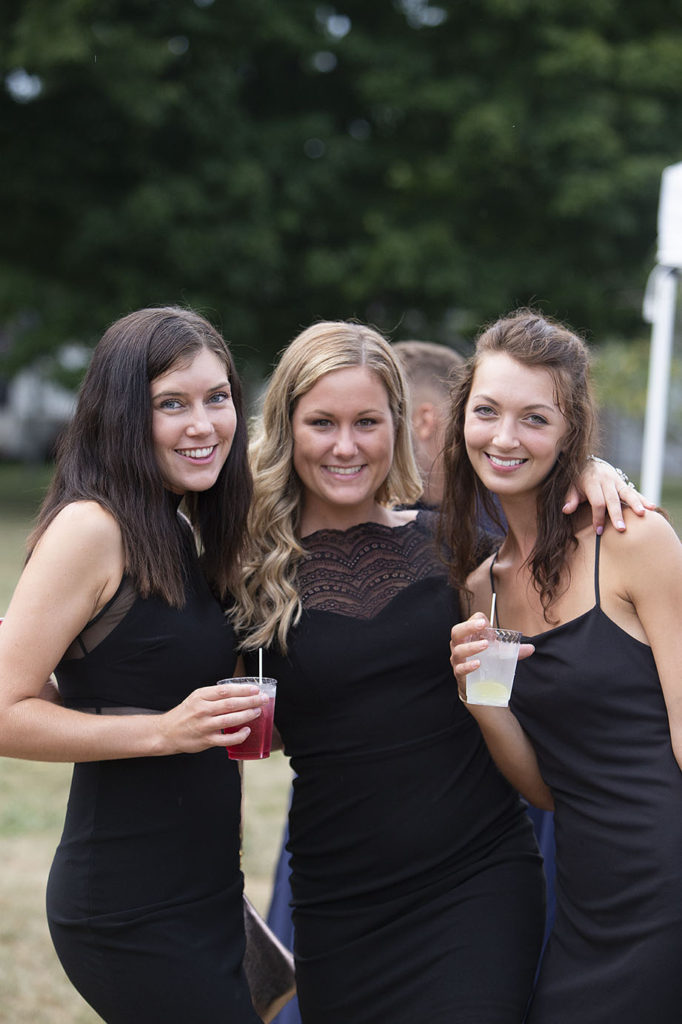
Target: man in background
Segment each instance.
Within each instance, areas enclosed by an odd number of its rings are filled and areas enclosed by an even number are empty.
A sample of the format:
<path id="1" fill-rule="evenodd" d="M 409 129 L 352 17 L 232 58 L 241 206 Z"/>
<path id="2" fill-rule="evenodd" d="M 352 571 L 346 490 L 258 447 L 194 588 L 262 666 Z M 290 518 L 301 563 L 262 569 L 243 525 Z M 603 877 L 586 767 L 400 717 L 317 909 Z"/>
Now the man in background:
<path id="1" fill-rule="evenodd" d="M 417 463 L 422 477 L 424 488 L 421 503 L 426 507 L 436 507 L 442 502 L 444 481 L 442 452 L 449 413 L 449 379 L 453 371 L 465 361 L 456 351 L 444 345 L 420 341 L 401 341 L 392 345 L 399 359 L 408 381 L 412 404 L 412 434 Z"/>

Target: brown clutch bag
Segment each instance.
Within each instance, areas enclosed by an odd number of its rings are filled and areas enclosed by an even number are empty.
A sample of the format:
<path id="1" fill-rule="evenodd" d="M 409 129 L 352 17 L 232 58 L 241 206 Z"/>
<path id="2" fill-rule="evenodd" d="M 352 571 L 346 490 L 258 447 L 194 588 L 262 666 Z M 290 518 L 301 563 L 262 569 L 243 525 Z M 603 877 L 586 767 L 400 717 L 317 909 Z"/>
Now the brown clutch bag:
<path id="1" fill-rule="evenodd" d="M 277 937 L 258 913 L 245 895 L 243 901 L 246 946 L 244 960 L 244 969 L 249 987 L 254 1008 L 265 1024 L 269 1024 L 282 1008 L 296 993 L 293 955 Z"/>

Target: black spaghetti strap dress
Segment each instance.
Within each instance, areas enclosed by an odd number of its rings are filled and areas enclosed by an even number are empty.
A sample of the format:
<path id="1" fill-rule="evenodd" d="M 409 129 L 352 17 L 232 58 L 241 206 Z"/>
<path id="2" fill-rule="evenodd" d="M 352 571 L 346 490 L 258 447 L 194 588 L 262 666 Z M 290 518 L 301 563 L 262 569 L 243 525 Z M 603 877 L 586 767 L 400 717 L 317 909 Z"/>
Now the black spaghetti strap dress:
<path id="1" fill-rule="evenodd" d="M 75 764 L 63 834 L 49 876 L 47 895 L 48 920 L 55 948 L 71 982 L 108 1024 L 258 1024 L 241 965 L 244 949 L 242 878 L 239 864 L 240 780 L 237 766 L 221 748 L 200 753 Z M 138 707 L 166 711 L 179 703 L 194 689 L 230 676 L 236 660 L 233 632 L 194 561 L 187 581 L 187 603 L 180 611 L 155 598 L 140 599 L 125 577 L 117 595 L 67 652 L 56 673 L 65 704 L 78 708 Z"/>
<path id="2" fill-rule="evenodd" d="M 682 1018 L 682 775 L 673 754 L 666 709 L 651 648 L 623 631 L 599 607 L 599 542 L 597 537 L 595 563 L 595 607 L 576 619 L 530 639 L 537 649 L 531 658 L 518 663 L 511 707 L 535 746 L 543 777 L 552 790 L 555 802 L 557 908 L 555 922 L 543 962 L 527 1024 L 678 1024 Z"/>
<path id="3" fill-rule="evenodd" d="M 476 724 L 459 700 L 449 660 L 449 633 L 461 612 L 432 539 L 433 514 L 421 512 L 416 521 L 393 529 L 373 522 L 342 531 L 320 531 L 302 540 L 307 553 L 297 578 L 305 611 L 291 634 L 288 656 L 266 651 L 264 669 L 279 680 L 275 714 L 295 775 L 289 823 L 298 992 L 302 1024 L 520 1024 L 530 993 L 543 933 L 544 907 L 542 867 L 530 825 L 519 800 L 492 764 Z"/>

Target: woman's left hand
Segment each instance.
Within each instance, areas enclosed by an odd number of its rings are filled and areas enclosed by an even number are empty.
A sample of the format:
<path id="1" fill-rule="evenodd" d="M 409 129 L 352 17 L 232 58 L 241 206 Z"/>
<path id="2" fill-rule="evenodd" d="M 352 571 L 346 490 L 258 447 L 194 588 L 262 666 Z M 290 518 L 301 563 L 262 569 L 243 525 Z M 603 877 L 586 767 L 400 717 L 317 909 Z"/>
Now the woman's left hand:
<path id="1" fill-rule="evenodd" d="M 592 509 L 592 518 L 595 531 L 599 534 L 603 533 L 606 513 L 616 530 L 622 531 L 626 529 L 622 511 L 622 505 L 628 506 L 636 515 L 643 516 L 646 510 L 654 510 L 656 505 L 641 495 L 627 477 L 608 463 L 600 459 L 590 458 L 576 483 L 569 488 L 563 510 L 564 514 L 573 514 L 582 501 L 588 501 Z"/>

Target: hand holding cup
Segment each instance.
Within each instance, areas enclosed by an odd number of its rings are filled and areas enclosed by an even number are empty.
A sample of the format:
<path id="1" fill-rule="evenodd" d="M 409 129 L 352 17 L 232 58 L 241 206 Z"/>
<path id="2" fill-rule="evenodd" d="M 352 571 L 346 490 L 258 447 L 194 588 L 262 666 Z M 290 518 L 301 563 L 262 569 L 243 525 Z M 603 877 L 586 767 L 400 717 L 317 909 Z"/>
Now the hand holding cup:
<path id="1" fill-rule="evenodd" d="M 517 657 L 520 661 L 534 652 L 533 644 L 520 644 L 520 635 L 517 631 L 497 630 L 491 627 L 487 618 L 481 613 L 475 613 L 469 620 L 456 624 L 451 630 L 451 662 L 458 685 L 460 699 L 465 703 L 504 707 L 508 705 Z M 473 686 L 467 677 L 474 674 Z M 489 650 L 493 654 L 492 665 L 490 659 Z"/>
<path id="2" fill-rule="evenodd" d="M 213 746 L 225 746 L 225 730 L 234 730 L 234 743 L 240 743 L 247 739 L 261 715 L 266 699 L 259 691 L 258 686 L 224 685 L 210 685 L 193 691 L 179 705 L 158 716 L 158 723 L 161 736 L 161 753 L 167 754 L 199 752 Z M 232 680 L 225 680 L 220 683 L 230 684 Z"/>
<path id="3" fill-rule="evenodd" d="M 248 692 L 252 692 L 253 687 L 257 687 L 259 693 L 267 698 L 267 702 L 262 705 L 260 716 L 249 723 L 251 732 L 248 737 L 238 744 L 228 745 L 227 750 L 230 759 L 245 760 L 255 760 L 269 757 L 271 751 L 276 691 L 277 683 L 275 679 L 259 676 L 252 677 L 237 677 L 221 680 L 220 684 L 230 684 L 236 687 L 246 687 Z M 229 735 L 228 730 L 223 730 L 225 734 Z"/>

